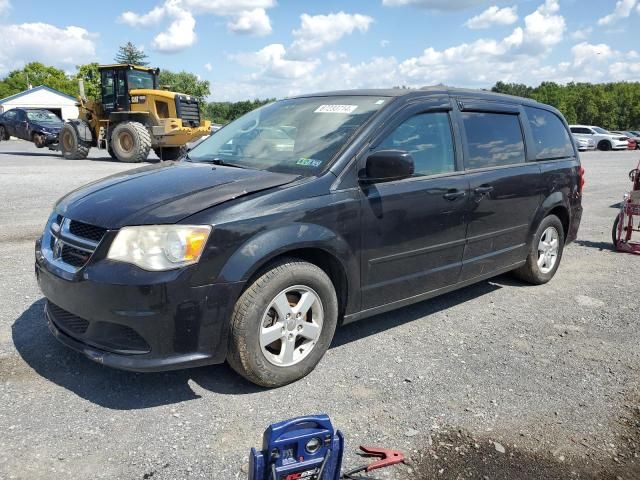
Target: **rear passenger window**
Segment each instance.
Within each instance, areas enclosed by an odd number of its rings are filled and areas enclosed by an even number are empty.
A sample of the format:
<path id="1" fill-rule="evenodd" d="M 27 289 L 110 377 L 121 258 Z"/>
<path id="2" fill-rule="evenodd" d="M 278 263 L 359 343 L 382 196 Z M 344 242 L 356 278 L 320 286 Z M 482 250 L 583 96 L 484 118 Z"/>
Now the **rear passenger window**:
<path id="1" fill-rule="evenodd" d="M 535 146 L 535 155 L 537 160 L 542 160 L 558 158 L 569 157 L 574 155 L 573 145 L 569 135 L 564 125 L 558 117 L 551 112 L 533 107 L 525 107 Z"/>
<path id="2" fill-rule="evenodd" d="M 414 176 L 425 176 L 451 172 L 455 170 L 454 153 L 449 115 L 445 112 L 435 112 L 419 114 L 409 118 L 397 127 L 377 146 L 374 150 L 385 150 L 390 149 L 407 151 L 412 155 L 415 166 Z"/>
<path id="3" fill-rule="evenodd" d="M 462 117 L 467 140 L 469 156 L 465 160 L 465 169 L 474 169 L 525 163 L 525 153 L 524 142 L 518 116 L 505 114 L 470 112 L 462 112 Z"/>

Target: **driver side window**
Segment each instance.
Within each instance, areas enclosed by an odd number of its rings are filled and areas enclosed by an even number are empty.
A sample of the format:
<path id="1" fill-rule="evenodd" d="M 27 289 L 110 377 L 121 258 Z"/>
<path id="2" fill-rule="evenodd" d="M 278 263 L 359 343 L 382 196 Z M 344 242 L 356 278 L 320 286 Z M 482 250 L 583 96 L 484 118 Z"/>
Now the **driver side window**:
<path id="1" fill-rule="evenodd" d="M 451 129 L 448 112 L 434 112 L 414 115 L 395 128 L 374 150 L 402 150 L 408 152 L 412 155 L 415 166 L 414 176 L 425 176 L 441 174 L 455 171 L 455 159 Z"/>

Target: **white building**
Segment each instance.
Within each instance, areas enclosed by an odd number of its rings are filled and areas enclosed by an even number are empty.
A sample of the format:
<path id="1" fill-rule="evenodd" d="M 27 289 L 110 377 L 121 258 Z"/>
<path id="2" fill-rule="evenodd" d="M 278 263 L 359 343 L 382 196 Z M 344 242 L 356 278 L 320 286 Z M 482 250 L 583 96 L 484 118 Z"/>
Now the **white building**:
<path id="1" fill-rule="evenodd" d="M 43 108 L 51 111 L 60 117 L 64 120 L 77 118 L 79 113 L 76 105 L 77 99 L 61 92 L 46 86 L 39 86 L 34 88 L 24 91 L 0 100 L 0 114 L 14 108 Z"/>

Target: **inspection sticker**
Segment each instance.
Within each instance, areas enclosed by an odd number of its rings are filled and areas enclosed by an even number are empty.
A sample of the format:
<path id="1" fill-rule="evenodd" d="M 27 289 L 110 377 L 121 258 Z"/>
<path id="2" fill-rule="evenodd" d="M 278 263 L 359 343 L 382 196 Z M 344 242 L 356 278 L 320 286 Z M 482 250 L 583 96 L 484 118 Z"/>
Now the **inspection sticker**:
<path id="1" fill-rule="evenodd" d="M 321 165 L 323 163 L 319 160 L 318 160 L 302 157 L 296 163 L 297 165 L 306 166 L 317 167 Z"/>
<path id="2" fill-rule="evenodd" d="M 357 109 L 357 105 L 319 105 L 313 113 L 332 113 L 349 114 Z"/>

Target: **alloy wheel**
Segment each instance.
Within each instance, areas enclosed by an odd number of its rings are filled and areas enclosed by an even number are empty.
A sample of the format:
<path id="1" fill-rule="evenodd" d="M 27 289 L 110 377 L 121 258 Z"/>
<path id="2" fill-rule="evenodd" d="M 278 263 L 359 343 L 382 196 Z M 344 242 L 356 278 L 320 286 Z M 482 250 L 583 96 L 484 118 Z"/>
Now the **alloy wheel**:
<path id="1" fill-rule="evenodd" d="M 267 308 L 261 320 L 259 337 L 262 353 L 271 364 L 281 367 L 287 367 L 299 363 L 311 353 L 321 335 L 324 317 L 323 307 L 319 295 L 310 287 L 299 285 L 288 288 L 277 294 Z"/>

